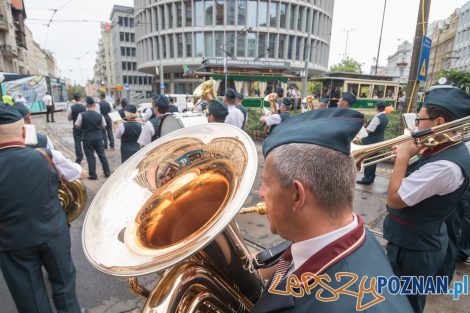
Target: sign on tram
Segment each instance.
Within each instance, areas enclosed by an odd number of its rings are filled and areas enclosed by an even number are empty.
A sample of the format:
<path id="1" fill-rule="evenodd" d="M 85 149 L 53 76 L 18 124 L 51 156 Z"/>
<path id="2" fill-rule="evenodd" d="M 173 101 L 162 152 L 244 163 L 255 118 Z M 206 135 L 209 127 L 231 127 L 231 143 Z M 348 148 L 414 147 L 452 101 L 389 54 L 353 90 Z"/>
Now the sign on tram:
<path id="1" fill-rule="evenodd" d="M 432 44 L 432 40 L 428 37 L 423 35 L 419 63 L 417 76 L 417 80 L 422 81 L 426 81 L 429 62 L 430 53 Z"/>

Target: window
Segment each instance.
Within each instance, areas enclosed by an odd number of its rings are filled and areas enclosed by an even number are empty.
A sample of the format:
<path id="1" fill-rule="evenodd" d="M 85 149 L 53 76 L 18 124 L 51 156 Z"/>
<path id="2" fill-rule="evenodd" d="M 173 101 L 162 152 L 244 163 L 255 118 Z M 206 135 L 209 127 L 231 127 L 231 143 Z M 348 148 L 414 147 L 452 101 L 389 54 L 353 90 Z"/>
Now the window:
<path id="1" fill-rule="evenodd" d="M 180 33 L 176 35 L 177 37 L 177 56 L 178 58 L 182 58 L 183 56 L 183 35 Z"/>
<path id="2" fill-rule="evenodd" d="M 202 0 L 195 0 L 195 26 L 202 26 L 203 24 L 203 19 L 204 15 L 203 8 L 203 4 Z"/>
<path id="3" fill-rule="evenodd" d="M 295 30 L 296 21 L 295 16 L 295 11 L 297 10 L 297 6 L 296 5 L 292 5 L 290 11 L 290 18 L 289 20 L 290 24 L 289 28 L 292 30 Z"/>
<path id="4" fill-rule="evenodd" d="M 141 76 L 137 77 L 140 79 L 138 81 L 140 86 L 141 85 L 143 84 L 143 77 Z"/>
<path id="5" fill-rule="evenodd" d="M 216 32 L 215 35 L 215 48 L 216 52 L 215 56 L 218 57 L 223 57 L 224 55 L 221 49 L 221 47 L 224 43 L 224 36 L 223 32 Z"/>
<path id="6" fill-rule="evenodd" d="M 369 98 L 370 89 L 370 85 L 366 84 L 362 84 L 361 83 L 360 88 L 359 98 Z"/>
<path id="7" fill-rule="evenodd" d="M 185 9 L 186 7 L 185 14 L 185 26 L 192 26 L 192 1 L 186 1 L 185 4 Z"/>
<path id="8" fill-rule="evenodd" d="M 238 24 L 239 26 L 243 26 L 246 25 L 247 6 L 247 0 L 239 0 L 238 3 Z"/>
<path id="9" fill-rule="evenodd" d="M 300 37 L 297 37 L 296 50 L 295 58 L 296 60 L 300 60 L 300 53 L 303 47 L 304 38 Z"/>
<path id="10" fill-rule="evenodd" d="M 203 42 L 202 33 L 200 32 L 196 32 L 195 35 L 195 57 L 202 57 L 203 55 Z"/>
<path id="11" fill-rule="evenodd" d="M 127 69 L 127 62 L 122 62 L 121 66 L 122 64 L 122 69 L 125 70 Z"/>
<path id="12" fill-rule="evenodd" d="M 286 17 L 287 5 L 285 3 L 281 3 L 280 6 L 280 28 L 286 28 Z"/>
<path id="13" fill-rule="evenodd" d="M 135 72 L 136 68 L 136 62 L 133 62 L 132 65 L 132 70 L 134 70 Z"/>
<path id="14" fill-rule="evenodd" d="M 212 57 L 214 56 L 213 49 L 213 36 L 212 32 L 207 32 L 205 33 L 204 34 L 204 53 L 205 57 Z"/>
<path id="15" fill-rule="evenodd" d="M 126 54 L 127 56 L 131 56 L 131 48 L 130 47 L 126 47 Z"/>
<path id="16" fill-rule="evenodd" d="M 291 36 L 289 41 L 290 41 L 289 45 L 288 46 L 288 52 L 287 59 L 292 59 L 294 49 L 295 41 L 295 36 Z"/>
<path id="17" fill-rule="evenodd" d="M 244 35 L 239 35 L 237 39 L 237 57 L 245 57 L 245 42 L 246 36 Z"/>
<path id="18" fill-rule="evenodd" d="M 359 84 L 357 84 L 349 83 L 347 86 L 347 92 L 354 94 L 354 96 L 356 96 L 357 98 L 358 94 Z"/>
<path id="19" fill-rule="evenodd" d="M 259 4 L 258 19 L 258 25 L 261 26 L 267 26 L 267 20 L 268 8 L 268 4 L 266 0 L 262 0 Z"/>
<path id="20" fill-rule="evenodd" d="M 398 96 L 395 93 L 395 87 L 393 86 L 386 86 L 386 89 L 385 98 L 392 99 L 394 99 Z"/>
<path id="21" fill-rule="evenodd" d="M 166 43 L 166 38 L 165 36 L 161 36 L 161 42 L 162 48 L 163 58 L 165 59 L 167 58 Z"/>
<path id="22" fill-rule="evenodd" d="M 166 11 L 167 7 L 164 5 L 162 6 L 161 7 L 161 29 L 164 30 L 167 28 L 166 21 L 166 15 L 167 9 Z"/>
<path id="23" fill-rule="evenodd" d="M 257 23 L 257 4 L 256 0 L 250 0 L 248 1 L 247 16 L 247 26 L 252 27 L 256 27 Z"/>
<path id="24" fill-rule="evenodd" d="M 274 55 L 275 51 L 276 41 L 277 34 L 275 33 L 271 33 L 269 37 L 269 56 L 270 58 L 274 58 L 275 57 Z"/>
<path id="25" fill-rule="evenodd" d="M 176 5 L 176 21 L 177 27 L 182 27 L 183 21 L 182 13 L 183 14 L 182 8 L 182 4 L 181 2 L 177 2 Z"/>
<path id="26" fill-rule="evenodd" d="M 300 9 L 299 7 L 297 22 L 298 20 L 297 26 L 297 30 L 302 32 L 306 31 L 305 28 L 302 27 L 302 24 L 305 19 L 305 14 L 306 10 L 305 7 L 301 7 Z"/>
<path id="27" fill-rule="evenodd" d="M 235 25 L 235 15 L 236 1 L 231 1 L 229 0 L 228 2 L 227 0 L 225 5 L 227 9 L 226 8 L 227 20 L 227 25 Z"/>
<path id="28" fill-rule="evenodd" d="M 284 57 L 284 51 L 285 47 L 286 35 L 281 35 L 283 34 L 279 35 L 279 39 L 278 56 L 279 59 L 283 59 Z"/>
<path id="29" fill-rule="evenodd" d="M 258 39 L 258 56 L 266 54 L 265 53 L 267 48 L 266 43 L 266 34 L 259 34 Z"/>
<path id="30" fill-rule="evenodd" d="M 125 41 L 124 37 L 124 33 L 122 32 L 119 33 L 120 37 L 120 41 L 123 42 Z"/>
<path id="31" fill-rule="evenodd" d="M 130 36 L 131 42 L 135 42 L 135 34 L 131 33 Z"/>
<path id="32" fill-rule="evenodd" d="M 123 76 L 123 83 L 125 84 L 129 83 L 128 82 L 127 76 Z"/>
<path id="33" fill-rule="evenodd" d="M 373 88 L 373 92 L 372 96 L 373 98 L 377 98 L 381 99 L 385 97 L 384 96 L 385 86 L 381 85 L 374 85 Z"/>
<path id="34" fill-rule="evenodd" d="M 129 26 L 129 20 L 126 16 L 124 19 L 124 26 L 127 27 Z"/>
<path id="35" fill-rule="evenodd" d="M 126 56 L 126 51 L 125 47 L 121 47 L 121 56 Z"/>
<path id="36" fill-rule="evenodd" d="M 132 27 L 130 28 L 134 27 L 134 20 L 135 19 L 131 18 L 129 20 L 129 27 Z"/>
<path id="37" fill-rule="evenodd" d="M 273 2 L 271 2 L 270 5 L 269 13 L 270 27 L 276 27 L 277 25 L 276 21 L 277 19 L 277 3 Z"/>
<path id="38" fill-rule="evenodd" d="M 130 42 L 130 38 L 129 33 L 125 33 L 125 40 L 126 42 Z"/>
<path id="39" fill-rule="evenodd" d="M 204 1 L 205 7 L 205 25 L 213 25 L 214 11 L 213 0 L 206 0 Z"/>
<path id="40" fill-rule="evenodd" d="M 256 39 L 251 36 L 248 36 L 247 51 L 247 57 L 249 57 L 254 58 L 258 56 L 255 54 L 256 44 Z"/>
<path id="41" fill-rule="evenodd" d="M 119 16 L 118 19 L 118 25 L 123 26 L 123 17 Z"/>
<path id="42" fill-rule="evenodd" d="M 216 10 L 216 25 L 223 25 L 224 23 L 224 0 L 215 0 Z"/>
<path id="43" fill-rule="evenodd" d="M 187 33 L 185 34 L 186 46 L 186 56 L 188 57 L 192 57 L 192 33 Z"/>
<path id="44" fill-rule="evenodd" d="M 226 46 L 225 50 L 229 52 L 233 57 L 235 54 L 235 33 L 233 32 L 227 32 L 226 35 Z"/>
<path id="45" fill-rule="evenodd" d="M 175 56 L 174 51 L 174 39 L 173 35 L 169 35 L 169 39 L 170 53 L 169 57 L 172 58 L 176 57 Z"/>

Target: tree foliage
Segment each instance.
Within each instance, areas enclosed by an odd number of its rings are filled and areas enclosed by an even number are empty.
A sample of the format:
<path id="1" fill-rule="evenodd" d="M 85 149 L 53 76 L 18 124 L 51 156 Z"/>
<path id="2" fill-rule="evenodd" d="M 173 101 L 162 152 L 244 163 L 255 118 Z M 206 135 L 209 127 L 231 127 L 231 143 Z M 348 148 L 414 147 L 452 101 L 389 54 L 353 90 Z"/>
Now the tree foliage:
<path id="1" fill-rule="evenodd" d="M 71 86 L 67 91 L 68 99 L 71 100 L 73 99 L 75 93 L 80 93 L 83 98 L 86 96 L 86 92 L 84 87 L 80 85 L 73 85 L 75 86 Z"/>
<path id="2" fill-rule="evenodd" d="M 354 59 L 349 57 L 343 59 L 340 63 L 333 65 L 330 67 L 330 71 L 335 72 L 347 72 L 358 73 L 362 73 L 362 65 L 364 65 L 360 63 Z"/>
<path id="3" fill-rule="evenodd" d="M 453 70 L 447 73 L 448 83 L 458 87 L 463 88 L 470 87 L 470 73 L 468 72 Z M 445 76 L 446 72 L 445 74 L 442 76 Z"/>

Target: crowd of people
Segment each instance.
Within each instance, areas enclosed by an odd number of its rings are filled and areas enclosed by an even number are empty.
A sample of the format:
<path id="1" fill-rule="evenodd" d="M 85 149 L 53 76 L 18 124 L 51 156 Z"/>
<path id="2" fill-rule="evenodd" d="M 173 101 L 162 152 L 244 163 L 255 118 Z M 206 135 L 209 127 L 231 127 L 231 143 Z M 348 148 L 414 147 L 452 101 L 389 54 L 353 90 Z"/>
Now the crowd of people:
<path id="1" fill-rule="evenodd" d="M 468 258 L 469 219 L 470 149 L 463 141 L 450 141 L 433 147 L 417 146 L 411 139 L 394 147 L 396 158 L 387 193 L 387 213 L 384 223 L 384 236 L 388 241 L 386 252 L 353 209 L 356 169 L 351 153 L 351 143 L 363 126 L 367 134 L 362 143 L 369 144 L 383 141 L 388 121 L 384 102 L 376 103 L 376 116 L 366 122 L 363 114 L 350 108 L 357 100 L 352 93 L 343 92 L 335 107 L 327 108 L 329 99 L 319 98 L 319 109 L 292 116 L 290 110 L 298 107 L 295 88 L 284 98 L 284 90 L 278 87 L 270 101 L 271 107 L 258 121 L 266 127 L 268 136 L 263 143 L 264 165 L 259 193 L 266 205 L 271 232 L 291 242 L 276 264 L 263 272 L 268 283 L 260 299 L 256 302 L 252 312 L 348 312 L 356 310 L 357 298 L 342 294 L 334 301 L 320 301 L 323 286 L 318 284 L 302 297 L 274 292 L 291 286 L 290 276 L 302 277 L 306 274 L 328 275 L 330 290 L 336 290 L 345 284 L 337 275 L 350 272 L 360 278 L 349 283 L 351 290 L 361 291 L 361 280 L 377 276 L 447 277 L 452 280 L 457 260 Z M 162 123 L 170 114 L 179 110 L 172 99 L 162 94 L 152 99 L 152 107 L 140 116 L 136 106 L 123 99 L 118 113 L 123 120 L 116 123 L 112 117 L 115 110 L 102 93 L 99 103 L 76 93 L 66 115 L 72 123 L 75 152 L 74 163 L 55 150 L 46 135 L 37 133 L 37 143 L 25 145 L 24 125 L 32 122 L 28 107 L 20 101 L 0 104 L 0 202 L 0 267 L 19 312 L 52 312 L 43 279 L 42 266 L 46 269 L 52 288 L 52 298 L 57 312 L 85 312 L 79 305 L 75 290 L 75 270 L 70 252 L 70 235 L 66 218 L 58 200 L 58 180 L 97 179 L 95 152 L 100 160 L 105 178 L 112 174 L 105 150 L 114 150 L 116 139 L 120 139 L 121 162 L 125 162 L 135 153 L 161 136 Z M 458 88 L 436 88 L 428 92 L 415 122 L 419 130 L 426 130 L 470 115 L 470 96 Z M 206 112 L 209 123 L 226 123 L 243 130 L 247 126 L 248 112 L 243 105 L 243 95 L 229 88 L 222 100 L 198 101 L 192 112 Z M 423 312 L 426 300 L 426 294 L 395 294 L 386 290 L 379 295 L 381 300 L 368 308 L 367 312 Z M 376 166 L 369 166 L 358 184 L 367 185 L 374 183 Z M 373 301 L 376 295 L 370 291 L 362 300 Z M 47 121 L 54 122 L 53 110 L 48 110 Z M 88 167 L 87 172 L 80 166 L 85 155 Z M 306 280 L 296 288 L 305 288 L 310 281 Z"/>

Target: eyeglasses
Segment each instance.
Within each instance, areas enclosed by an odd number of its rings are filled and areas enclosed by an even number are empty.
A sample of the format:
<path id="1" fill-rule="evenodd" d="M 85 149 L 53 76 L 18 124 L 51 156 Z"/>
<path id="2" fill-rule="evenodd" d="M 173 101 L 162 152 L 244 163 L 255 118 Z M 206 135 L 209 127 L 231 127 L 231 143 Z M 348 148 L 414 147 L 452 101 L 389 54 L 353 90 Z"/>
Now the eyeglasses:
<path id="1" fill-rule="evenodd" d="M 437 118 L 421 118 L 417 117 L 415 120 L 415 125 L 419 125 L 420 121 L 427 120 L 434 120 Z"/>

